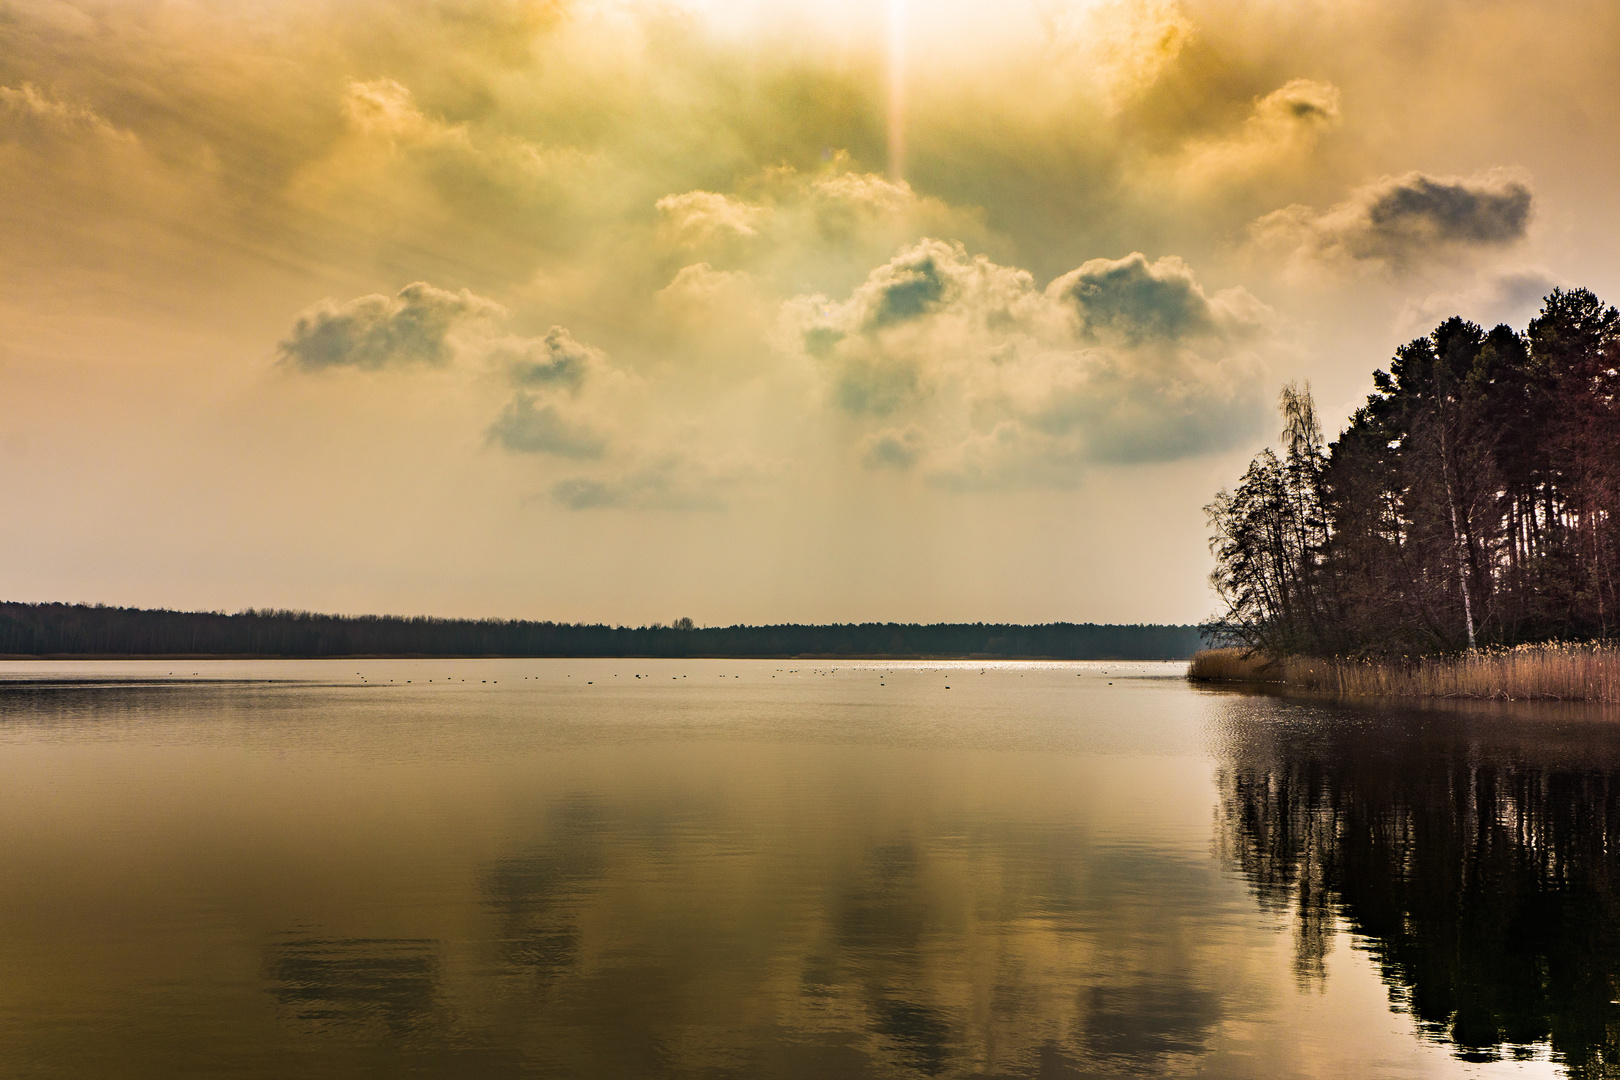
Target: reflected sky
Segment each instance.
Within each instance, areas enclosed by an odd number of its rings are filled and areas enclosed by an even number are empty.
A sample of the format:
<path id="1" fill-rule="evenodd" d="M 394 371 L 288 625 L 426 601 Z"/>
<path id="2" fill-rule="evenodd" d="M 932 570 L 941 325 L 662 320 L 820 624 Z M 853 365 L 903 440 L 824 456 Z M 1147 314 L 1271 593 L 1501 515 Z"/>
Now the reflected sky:
<path id="1" fill-rule="evenodd" d="M 1190 689 L 1174 665 L 892 665 L 571 660 L 202 664 L 156 683 L 118 684 L 136 665 L 53 665 L 53 680 L 0 686 L 0 1074 L 60 1076 L 1016 1077 L 1454 1075 L 1598 1075 L 1612 1063 L 1615 910 L 1610 891 L 1611 770 L 1620 742 L 1583 714 L 1367 713 Z"/>

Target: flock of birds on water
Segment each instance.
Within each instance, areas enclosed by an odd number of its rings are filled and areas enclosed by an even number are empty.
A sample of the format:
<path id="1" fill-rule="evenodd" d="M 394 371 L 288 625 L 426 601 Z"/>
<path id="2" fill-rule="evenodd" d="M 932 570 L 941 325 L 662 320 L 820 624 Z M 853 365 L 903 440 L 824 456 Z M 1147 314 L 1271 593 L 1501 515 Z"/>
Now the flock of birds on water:
<path id="1" fill-rule="evenodd" d="M 808 669 L 806 673 L 824 677 L 837 675 L 840 669 Z M 439 680 L 431 679 L 424 680 L 430 685 L 436 682 L 447 683 L 466 683 L 467 679 L 450 676 Z M 356 676 L 366 685 L 383 685 L 379 682 L 374 682 L 361 672 L 356 672 Z M 884 680 L 893 676 L 894 671 L 890 670 L 879 676 L 879 686 L 884 688 L 887 684 Z M 802 673 L 800 669 L 777 669 L 778 673 L 794 675 Z M 634 674 L 633 678 L 637 680 L 645 679 L 649 680 L 653 679 L 653 675 Z M 723 679 L 728 678 L 741 679 L 740 675 L 721 674 L 716 677 Z M 480 684 L 498 684 L 498 680 L 490 679 L 479 680 Z M 522 679 L 539 681 L 542 676 L 534 675 L 532 676 L 523 676 Z M 689 677 L 685 674 L 671 677 L 672 682 Z M 977 673 L 982 676 L 986 674 L 988 669 L 982 669 Z M 586 685 L 594 685 L 594 680 L 586 680 Z M 404 684 L 412 684 L 414 680 L 405 679 Z M 950 690 L 951 686 L 947 683 L 943 689 Z M 396 683 L 396 679 L 388 679 L 388 683 Z M 1076 673 L 1076 678 L 1083 677 L 1083 673 Z M 568 673 L 564 677 L 572 679 L 572 674 Z M 1103 671 L 1099 673 L 1105 676 L 1110 672 Z M 169 676 L 174 676 L 176 672 L 168 672 Z M 193 676 L 199 675 L 199 672 L 192 672 Z M 777 678 L 776 674 L 772 674 L 771 678 Z M 619 674 L 615 673 L 613 677 L 618 678 Z M 1108 681 L 1108 685 L 1113 685 L 1112 681 Z"/>
<path id="2" fill-rule="evenodd" d="M 836 675 L 839 671 L 838 667 L 830 667 L 824 670 L 819 667 L 813 667 L 806 673 L 812 675 L 820 675 L 824 677 L 828 675 Z M 431 678 L 423 681 L 428 683 L 439 682 L 449 683 L 460 682 L 468 682 L 463 678 L 456 678 L 452 675 L 446 675 L 438 680 Z M 383 683 L 374 683 L 361 672 L 355 672 L 356 676 L 369 687 L 378 687 Z M 778 667 L 779 674 L 795 675 L 800 674 L 800 670 L 795 667 Z M 878 685 L 886 688 L 885 678 L 892 678 L 895 670 L 891 669 L 883 675 L 878 675 Z M 489 684 L 502 682 L 498 678 L 481 678 L 477 682 Z M 596 683 L 595 678 L 586 678 L 585 683 L 586 687 L 595 687 Z M 685 675 L 672 675 L 668 678 L 672 683 L 685 677 Z M 540 675 L 523 675 L 526 681 L 532 678 L 538 682 Z M 742 675 L 719 675 L 719 678 L 742 678 Z M 977 671 L 981 676 L 990 669 L 983 667 Z M 649 675 L 635 675 L 635 678 L 654 678 Z M 1085 677 L 1080 672 L 1076 672 L 1075 678 Z M 944 687 L 948 691 L 952 683 L 945 683 Z M 407 677 L 406 684 L 414 681 Z M 571 673 L 564 678 L 574 678 Z M 616 671 L 613 678 L 620 678 Z M 202 672 L 190 672 L 194 675 L 198 675 Z M 176 672 L 168 672 L 172 676 Z M 1109 682 L 1110 687 L 1113 687 L 1113 683 Z M 771 678 L 776 678 L 776 675 L 771 675 Z M 1103 676 L 1109 672 L 1102 672 Z M 180 673 L 185 676 L 185 671 Z M 391 677 L 389 682 L 394 682 Z M 864 669 L 851 669 L 855 670 L 866 670 Z M 1025 675 L 1019 675 L 1020 679 Z"/>
<path id="3" fill-rule="evenodd" d="M 822 677 L 836 676 L 841 669 L 813 669 L 805 669 L 804 673 Z M 466 682 L 465 678 L 458 679 L 452 676 L 440 680 L 430 679 L 424 681 L 430 684 L 437 682 L 447 683 Z M 892 669 L 879 676 L 879 686 L 884 688 L 887 684 L 885 680 L 892 677 L 894 673 Z M 776 669 L 777 673 L 792 675 L 801 674 L 801 669 Z M 361 672 L 355 672 L 362 682 L 369 685 L 382 685 L 379 683 L 373 683 Z M 632 675 L 635 680 L 652 680 L 655 676 L 636 673 Z M 718 674 L 719 679 L 741 679 L 740 675 Z M 533 680 L 540 681 L 542 677 L 538 675 L 522 676 L 523 681 Z M 689 677 L 684 674 L 670 676 L 672 682 Z M 482 684 L 497 684 L 498 680 L 487 679 L 478 681 Z M 988 673 L 988 668 L 983 668 L 977 673 L 982 676 Z M 585 680 L 586 685 L 594 685 L 594 680 Z M 568 673 L 564 677 L 571 679 L 573 673 Z M 404 683 L 411 684 L 414 680 L 406 679 Z M 951 686 L 947 683 L 943 689 L 950 690 Z M 1076 673 L 1076 678 L 1083 677 L 1083 673 Z M 1107 676 L 1109 671 L 1101 671 L 1102 675 Z M 389 679 L 388 683 L 395 683 L 396 679 Z M 613 678 L 620 677 L 619 673 L 614 673 Z M 776 678 L 778 674 L 772 674 L 771 678 Z M 852 669 L 858 671 L 867 669 Z M 1111 681 L 1107 685 L 1114 685 Z"/>

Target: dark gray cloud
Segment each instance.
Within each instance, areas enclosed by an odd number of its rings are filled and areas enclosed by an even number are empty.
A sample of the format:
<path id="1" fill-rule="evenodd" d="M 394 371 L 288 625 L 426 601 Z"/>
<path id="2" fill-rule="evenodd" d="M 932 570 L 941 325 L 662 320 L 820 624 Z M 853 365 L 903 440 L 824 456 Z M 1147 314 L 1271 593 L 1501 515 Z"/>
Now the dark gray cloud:
<path id="1" fill-rule="evenodd" d="M 555 403 L 539 403 L 530 394 L 520 393 L 511 399 L 488 431 L 489 439 L 508 450 L 525 453 L 548 454 L 575 459 L 594 459 L 602 457 L 608 446 L 608 437 L 585 423 L 568 418 Z"/>
<path id="2" fill-rule="evenodd" d="M 454 293 L 419 281 L 405 287 L 394 298 L 375 293 L 341 304 L 326 299 L 298 317 L 290 337 L 278 344 L 280 358 L 306 371 L 351 367 L 371 370 L 417 364 L 434 366 L 446 364 L 454 354 L 451 334 L 460 323 L 475 318 L 500 314 L 500 307 L 465 290 Z"/>
<path id="3" fill-rule="evenodd" d="M 577 398 L 590 373 L 605 366 L 601 352 L 575 340 L 566 328 L 554 325 L 543 337 L 491 339 L 492 321 L 506 312 L 500 306 L 462 289 L 458 294 L 419 281 L 402 289 L 394 298 L 375 293 L 340 304 L 327 299 L 299 316 L 291 336 L 278 346 L 282 360 L 308 372 L 345 366 L 369 370 L 409 366 L 444 366 L 460 348 L 495 364 L 517 388 L 486 433 L 488 440 L 506 450 L 584 460 L 602 459 L 611 439 L 590 420 Z M 458 327 L 474 321 L 483 321 L 458 341 L 455 336 Z"/>
<path id="4" fill-rule="evenodd" d="M 1384 177 L 1353 192 L 1349 199 L 1323 212 L 1297 205 L 1264 216 L 1252 228 L 1261 244 L 1291 249 L 1295 257 L 1325 262 L 1375 263 L 1401 268 L 1461 248 L 1503 247 L 1524 239 L 1533 210 L 1534 194 L 1526 178 L 1502 170 L 1469 177 L 1435 177 L 1414 171 L 1398 177 Z"/>
<path id="5" fill-rule="evenodd" d="M 507 361 L 513 381 L 523 386 L 562 387 L 576 391 L 582 386 L 591 367 L 601 361 L 600 352 L 575 340 L 566 328 L 554 325 L 543 337 L 498 345 L 495 351 L 497 359 Z"/>
<path id="6" fill-rule="evenodd" d="M 545 335 L 534 338 L 508 337 L 490 344 L 487 356 L 515 387 L 512 397 L 486 433 L 490 441 L 510 451 L 585 460 L 601 459 L 607 452 L 611 438 L 600 422 L 599 401 L 591 398 L 587 389 L 600 387 L 605 374 L 611 383 L 613 374 L 602 351 L 577 341 L 565 327 L 553 325 Z"/>
<path id="7" fill-rule="evenodd" d="M 1201 288 L 1190 268 L 1181 260 L 1170 256 L 1150 264 L 1139 251 L 1117 260 L 1094 259 L 1053 282 L 1047 292 L 1072 304 L 1089 335 L 1114 334 L 1133 344 L 1157 340 L 1176 340 L 1209 335 L 1233 324 L 1230 315 Z"/>
<path id="8" fill-rule="evenodd" d="M 920 245 L 910 256 L 894 260 L 882 267 L 869 281 L 870 295 L 862 329 L 872 330 L 923 315 L 937 305 L 945 295 L 946 281 L 932 248 Z"/>
<path id="9" fill-rule="evenodd" d="M 1415 172 L 1370 189 L 1366 207 L 1369 237 L 1378 246 L 1433 239 L 1466 244 L 1506 244 L 1524 237 L 1533 201 L 1529 184 L 1517 179 L 1453 180 L 1437 179 Z"/>

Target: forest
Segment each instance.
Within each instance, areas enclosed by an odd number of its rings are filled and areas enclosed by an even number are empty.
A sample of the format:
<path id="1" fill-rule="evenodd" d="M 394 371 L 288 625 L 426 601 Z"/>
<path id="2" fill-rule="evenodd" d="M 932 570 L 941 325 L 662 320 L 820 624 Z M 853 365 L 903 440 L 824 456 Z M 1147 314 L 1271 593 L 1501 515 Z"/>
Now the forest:
<path id="1" fill-rule="evenodd" d="M 1211 638 L 1276 657 L 1403 657 L 1548 642 L 1609 642 L 1620 623 L 1620 313 L 1585 289 L 1556 289 L 1523 332 L 1501 324 L 1489 330 L 1455 317 L 1398 349 L 1387 369 L 1374 372 L 1374 391 L 1335 440 L 1326 446 L 1308 386 L 1291 385 L 1281 392 L 1282 446 L 1256 456 L 1235 489 L 1220 492 L 1208 508 L 1216 566 L 1211 578 L 1225 609 L 1204 628 Z"/>
<path id="2" fill-rule="evenodd" d="M 294 611 L 186 612 L 91 605 L 0 603 L 0 656 L 225 656 L 260 657 L 415 656 L 637 657 L 1012 658 L 1166 660 L 1187 658 L 1200 646 L 1200 631 L 1194 626 L 1053 623 L 1041 625 L 867 623 L 863 624 L 696 627 L 690 619 L 638 627 L 513 620 L 466 620 L 420 617 L 328 615 Z"/>

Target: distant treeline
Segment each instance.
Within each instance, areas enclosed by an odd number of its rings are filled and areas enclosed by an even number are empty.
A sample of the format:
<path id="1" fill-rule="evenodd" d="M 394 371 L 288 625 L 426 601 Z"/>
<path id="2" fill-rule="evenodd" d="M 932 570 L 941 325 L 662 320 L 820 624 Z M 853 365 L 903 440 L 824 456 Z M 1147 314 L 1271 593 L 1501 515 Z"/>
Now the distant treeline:
<path id="1" fill-rule="evenodd" d="M 1308 391 L 1291 387 L 1283 394 L 1284 452 L 1262 452 L 1233 492 L 1221 492 L 1209 508 L 1217 566 L 1213 579 L 1228 608 L 1208 630 L 1269 655 L 1407 655 L 1546 641 L 1613 640 L 1620 629 L 1620 313 L 1585 290 L 1554 290 L 1523 333 L 1504 325 L 1489 330 L 1455 317 L 1398 350 L 1388 370 L 1374 372 L 1374 392 L 1334 443 L 1325 447 Z"/>
<path id="2" fill-rule="evenodd" d="M 1200 631 L 1193 626 L 1069 624 L 865 624 L 697 627 L 684 618 L 669 626 L 622 627 L 540 621 L 442 619 L 429 617 L 345 616 L 276 610 L 249 610 L 234 614 L 141 609 L 91 605 L 0 603 L 0 656 L 224 656 L 287 657 L 390 656 L 653 657 L 945 657 L 1157 660 L 1188 658 L 1200 645 Z"/>

